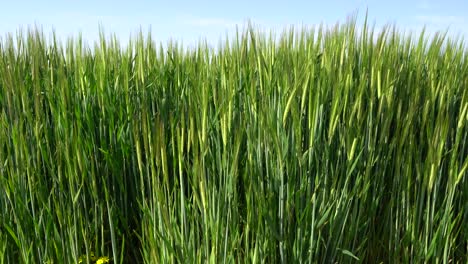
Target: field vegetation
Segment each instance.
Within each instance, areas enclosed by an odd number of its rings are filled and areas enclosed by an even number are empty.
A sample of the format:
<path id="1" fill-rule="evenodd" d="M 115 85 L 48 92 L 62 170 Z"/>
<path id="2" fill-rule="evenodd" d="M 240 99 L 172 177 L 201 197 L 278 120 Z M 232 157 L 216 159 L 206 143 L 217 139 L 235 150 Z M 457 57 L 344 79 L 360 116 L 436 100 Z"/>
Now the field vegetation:
<path id="1" fill-rule="evenodd" d="M 351 18 L 347 23 L 335 26 L 285 30 L 281 35 L 256 30 L 252 25 L 239 31 L 214 49 L 202 41 L 192 50 L 173 42 L 163 46 L 142 32 L 122 46 L 116 37 L 102 33 L 100 40 L 91 47 L 80 37 L 62 43 L 54 36 L 48 38 L 39 28 L 3 36 L 0 49 L 0 263 L 58 263 L 95 262 L 97 256 L 108 256 L 113 263 L 464 263 L 468 258 L 468 64 L 466 47 L 461 39 L 454 39 L 442 33 L 429 36 L 423 32 L 408 36 L 392 25 L 378 31 L 366 23 L 359 25 Z"/>

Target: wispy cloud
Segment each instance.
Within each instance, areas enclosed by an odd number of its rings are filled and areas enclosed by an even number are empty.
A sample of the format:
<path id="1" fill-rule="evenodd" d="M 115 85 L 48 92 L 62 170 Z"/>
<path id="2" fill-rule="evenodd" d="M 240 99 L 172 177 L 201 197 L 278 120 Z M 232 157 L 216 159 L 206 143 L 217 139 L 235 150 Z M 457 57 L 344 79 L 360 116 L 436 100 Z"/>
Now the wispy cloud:
<path id="1" fill-rule="evenodd" d="M 436 5 L 434 3 L 427 0 L 421 0 L 416 2 L 416 8 L 420 10 L 426 10 L 424 11 L 431 10 L 432 10 L 436 8 Z"/>
<path id="2" fill-rule="evenodd" d="M 212 27 L 233 28 L 237 26 L 235 25 L 238 25 L 243 24 L 238 21 L 228 19 L 220 18 L 205 18 L 197 17 L 185 16 L 178 20 L 181 21 L 185 25 L 199 27 Z"/>
<path id="3" fill-rule="evenodd" d="M 414 23 L 412 24 L 412 28 L 419 32 L 424 26 L 427 33 L 433 33 L 448 30 L 449 35 L 456 36 L 461 34 L 463 36 L 468 37 L 468 20 L 465 16 L 449 15 L 437 15 L 430 14 L 426 15 L 420 15 L 414 16 Z"/>
<path id="4" fill-rule="evenodd" d="M 417 21 L 422 23 L 440 26 L 457 25 L 463 24 L 467 23 L 465 18 L 461 16 L 443 15 L 418 15 L 414 17 Z"/>

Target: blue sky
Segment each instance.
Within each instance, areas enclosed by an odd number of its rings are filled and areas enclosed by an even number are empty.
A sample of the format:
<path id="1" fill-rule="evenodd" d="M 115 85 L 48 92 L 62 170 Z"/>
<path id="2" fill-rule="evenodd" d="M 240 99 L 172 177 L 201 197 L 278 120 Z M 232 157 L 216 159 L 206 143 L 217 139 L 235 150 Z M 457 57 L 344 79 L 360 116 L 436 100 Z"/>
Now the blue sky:
<path id="1" fill-rule="evenodd" d="M 92 1 L 88 0 L 76 1 L 24 1 L 4 1 L 0 10 L 0 36 L 33 25 L 41 25 L 46 33 L 54 28 L 59 37 L 64 39 L 81 32 L 87 41 L 95 41 L 98 37 L 100 23 L 105 28 L 106 33 L 113 32 L 124 42 L 141 27 L 146 32 L 151 27 L 153 39 L 166 43 L 170 39 L 181 41 L 186 45 L 192 45 L 202 38 L 215 45 L 221 37 L 234 32 L 236 25 L 244 25 L 249 20 L 262 29 L 280 31 L 286 26 L 295 25 L 314 25 L 322 23 L 332 25 L 338 22 L 344 22 L 349 15 L 358 12 L 358 18 L 363 19 L 367 8 L 370 20 L 376 23 L 377 29 L 387 23 L 394 23 L 403 31 L 419 31 L 425 24 L 429 33 L 449 28 L 450 36 L 462 36 L 468 40 L 468 1 L 399 0 L 389 1 L 339 0 L 317 1 L 302 1 L 298 0 L 280 1 L 271 0 L 267 1 L 242 0 L 234 1 L 153 1 L 145 0 L 124 1 L 118 0 Z"/>

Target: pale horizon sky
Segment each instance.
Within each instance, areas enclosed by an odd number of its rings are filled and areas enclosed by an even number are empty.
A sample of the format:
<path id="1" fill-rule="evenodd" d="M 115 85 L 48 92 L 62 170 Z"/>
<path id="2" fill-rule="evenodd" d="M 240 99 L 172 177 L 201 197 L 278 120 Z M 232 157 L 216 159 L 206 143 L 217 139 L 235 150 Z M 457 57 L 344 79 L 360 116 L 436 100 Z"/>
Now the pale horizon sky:
<path id="1" fill-rule="evenodd" d="M 377 29 L 386 24 L 395 24 L 401 32 L 419 32 L 425 24 L 429 33 L 448 29 L 449 36 L 468 38 L 468 1 L 440 1 L 426 0 L 404 1 L 400 0 L 390 1 L 351 0 L 311 1 L 298 0 L 282 1 L 206 1 L 147 1 L 143 0 L 127 1 L 116 0 L 92 1 L 88 0 L 78 1 L 20 1 L 4 1 L 0 10 L 0 35 L 2 39 L 7 33 L 14 33 L 20 28 L 24 29 L 36 25 L 41 26 L 47 37 L 55 29 L 57 36 L 64 40 L 70 36 L 77 36 L 80 31 L 89 44 L 99 39 L 99 24 L 105 29 L 105 33 L 115 33 L 122 43 L 127 42 L 131 34 L 136 34 L 140 28 L 146 33 L 150 28 L 154 41 L 166 43 L 171 39 L 189 45 L 195 44 L 201 39 L 206 39 L 210 45 L 215 45 L 227 34 L 232 37 L 237 24 L 241 30 L 249 20 L 259 28 L 266 31 L 273 30 L 278 33 L 283 29 L 292 25 L 299 26 L 303 25 L 308 26 L 323 24 L 332 26 L 338 22 L 343 23 L 350 15 L 357 14 L 359 27 L 368 9 L 369 21 L 376 24 Z"/>

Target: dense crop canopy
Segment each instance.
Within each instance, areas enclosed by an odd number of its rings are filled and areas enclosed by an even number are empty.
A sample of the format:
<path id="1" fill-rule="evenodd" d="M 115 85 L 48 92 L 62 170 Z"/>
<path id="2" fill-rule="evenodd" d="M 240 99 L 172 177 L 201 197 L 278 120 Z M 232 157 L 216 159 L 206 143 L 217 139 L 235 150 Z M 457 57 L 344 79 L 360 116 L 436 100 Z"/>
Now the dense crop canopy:
<path id="1" fill-rule="evenodd" d="M 441 34 L 417 37 L 403 35 L 391 26 L 377 32 L 352 20 L 342 26 L 285 31 L 280 38 L 247 28 L 214 50 L 203 44 L 189 51 L 176 44 L 157 46 L 151 37 L 137 36 L 123 47 L 113 38 L 102 37 L 91 49 L 80 38 L 61 44 L 54 37 L 48 41 L 38 29 L 2 39 L 0 47 L 0 263 L 75 263 L 79 259 L 93 262 L 100 256 L 115 263 L 305 263 L 346 263 L 358 260 L 367 263 L 463 262 L 468 256 L 468 236 L 468 64 L 466 46 Z"/>

